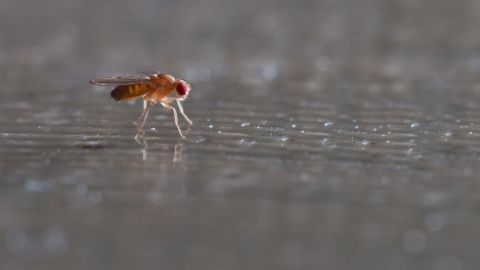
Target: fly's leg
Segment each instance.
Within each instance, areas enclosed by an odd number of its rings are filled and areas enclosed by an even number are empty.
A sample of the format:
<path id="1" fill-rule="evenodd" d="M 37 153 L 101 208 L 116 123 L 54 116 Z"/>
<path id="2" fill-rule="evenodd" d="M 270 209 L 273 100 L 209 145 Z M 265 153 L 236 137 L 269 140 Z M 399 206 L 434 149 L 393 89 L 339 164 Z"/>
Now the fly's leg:
<path id="1" fill-rule="evenodd" d="M 152 104 L 153 103 L 147 102 L 149 101 L 144 101 L 144 109 L 140 117 L 137 121 L 138 132 L 137 133 L 135 137 L 136 141 L 139 137 L 143 132 L 143 129 L 147 118 L 149 113 L 150 108 Z"/>
<path id="2" fill-rule="evenodd" d="M 175 108 L 172 106 L 166 103 L 162 103 L 164 102 L 160 103 L 166 108 L 172 110 L 174 115 L 174 121 L 177 128 L 182 139 L 183 138 L 184 140 L 185 136 L 182 133 L 182 132 L 179 126 L 177 113 Z"/>
<path id="3" fill-rule="evenodd" d="M 139 118 L 135 121 L 136 126 L 139 127 L 142 121 L 147 110 L 148 105 L 149 107 L 149 102 L 145 100 L 143 102 L 143 111 Z"/>
<path id="4" fill-rule="evenodd" d="M 194 124 L 193 123 L 188 117 L 185 113 L 182 105 L 180 101 L 178 100 L 177 99 L 177 104 L 180 112 L 182 115 L 186 120 L 190 126 Z"/>

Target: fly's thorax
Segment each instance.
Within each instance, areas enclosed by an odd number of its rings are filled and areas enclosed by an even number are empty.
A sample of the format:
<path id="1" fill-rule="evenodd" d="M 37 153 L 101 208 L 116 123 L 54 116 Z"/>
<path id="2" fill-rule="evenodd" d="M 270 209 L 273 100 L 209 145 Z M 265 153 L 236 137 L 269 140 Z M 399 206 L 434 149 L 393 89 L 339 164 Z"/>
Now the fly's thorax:
<path id="1" fill-rule="evenodd" d="M 168 88 L 174 87 L 176 80 L 173 76 L 166 74 L 160 74 L 156 76 L 152 78 L 152 79 L 154 83 L 157 87 Z"/>
<path id="2" fill-rule="evenodd" d="M 168 103 L 172 100 L 181 100 L 181 101 L 186 99 L 191 88 L 190 84 L 183 80 L 179 79 L 167 74 L 160 74 L 155 76 L 151 76 L 150 80 L 151 80 L 154 90 L 144 97 L 151 101 L 159 102 L 160 101 Z"/>
<path id="3" fill-rule="evenodd" d="M 144 97 L 145 100 L 150 101 L 155 103 L 163 101 L 166 98 L 170 96 L 172 96 L 172 94 L 174 91 L 174 87 L 156 87 L 155 89 L 151 91 L 147 94 Z"/>

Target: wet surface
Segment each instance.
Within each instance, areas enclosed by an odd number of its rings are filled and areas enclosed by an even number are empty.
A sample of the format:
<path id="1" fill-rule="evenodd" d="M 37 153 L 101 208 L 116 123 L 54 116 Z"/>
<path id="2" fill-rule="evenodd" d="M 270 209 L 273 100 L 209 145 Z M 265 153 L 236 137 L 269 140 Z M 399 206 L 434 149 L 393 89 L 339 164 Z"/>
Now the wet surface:
<path id="1" fill-rule="evenodd" d="M 5 0 L 0 11 L 1 36 L 0 45 L 1 92 L 0 109 L 0 269 L 394 269 L 476 269 L 480 264 L 479 212 L 480 116 L 480 33 L 480 6 L 477 1 L 279 1 L 138 1 L 134 2 L 56 1 L 22 3 Z M 169 112 L 157 106 L 152 109 L 142 144 L 133 139 L 136 132 L 133 123 L 141 113 L 141 103 L 115 103 L 109 96 L 109 89 L 89 85 L 87 81 L 98 76 L 129 73 L 153 68 L 184 78 L 194 85 L 184 108 L 195 124 L 190 128 L 180 119 L 188 139 L 180 139 Z"/>

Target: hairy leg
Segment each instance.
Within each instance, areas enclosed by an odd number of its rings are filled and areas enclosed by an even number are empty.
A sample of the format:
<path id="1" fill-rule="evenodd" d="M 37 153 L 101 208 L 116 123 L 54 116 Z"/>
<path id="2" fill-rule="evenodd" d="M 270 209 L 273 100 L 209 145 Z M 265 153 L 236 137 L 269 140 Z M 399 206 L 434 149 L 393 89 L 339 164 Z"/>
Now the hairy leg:
<path id="1" fill-rule="evenodd" d="M 185 113 L 182 105 L 180 101 L 178 100 L 177 99 L 177 104 L 180 112 L 182 115 L 186 120 L 190 126 L 194 124 L 193 123 Z"/>
<path id="2" fill-rule="evenodd" d="M 147 102 L 149 101 L 144 101 L 144 109 L 140 117 L 137 121 L 138 132 L 137 133 L 135 137 L 136 141 L 140 135 L 143 131 L 144 126 L 147 118 L 148 118 L 149 111 L 152 104 L 153 103 Z"/>
<path id="3" fill-rule="evenodd" d="M 137 129 L 140 125 L 144 117 L 144 115 L 146 112 L 148 105 L 149 107 L 148 101 L 144 100 L 143 103 L 143 111 L 139 118 L 135 121 L 135 123 L 137 127 Z"/>
<path id="4" fill-rule="evenodd" d="M 161 103 L 162 105 L 163 106 L 168 109 L 172 110 L 174 115 L 174 121 L 177 128 L 181 137 L 184 138 L 186 137 L 184 136 L 183 136 L 182 132 L 179 126 L 177 113 L 175 108 L 172 106 L 166 103 Z"/>

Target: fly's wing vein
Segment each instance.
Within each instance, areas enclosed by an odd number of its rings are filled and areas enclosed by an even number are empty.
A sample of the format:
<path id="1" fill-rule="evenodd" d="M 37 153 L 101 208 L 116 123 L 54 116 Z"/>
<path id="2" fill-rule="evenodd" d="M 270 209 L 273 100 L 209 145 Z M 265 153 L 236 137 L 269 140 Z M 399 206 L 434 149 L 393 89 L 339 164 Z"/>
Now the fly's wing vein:
<path id="1" fill-rule="evenodd" d="M 100 85 L 130 85 L 134 84 L 149 83 L 151 79 L 147 76 L 133 75 L 128 75 L 126 76 L 105 77 L 92 80 L 90 82 L 91 84 Z"/>

